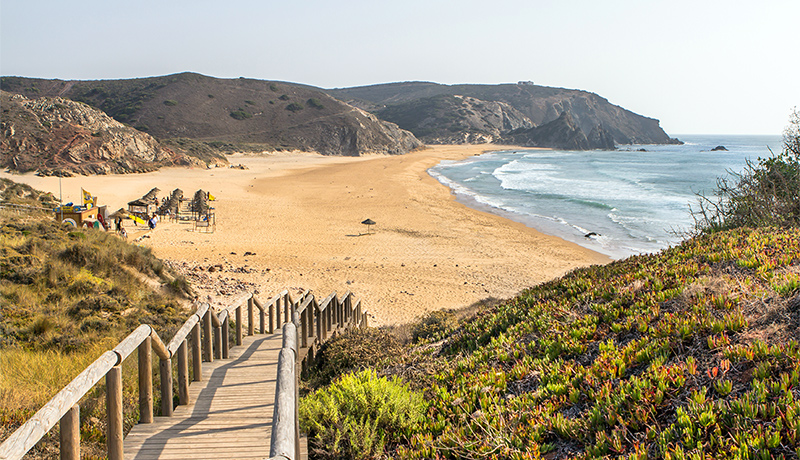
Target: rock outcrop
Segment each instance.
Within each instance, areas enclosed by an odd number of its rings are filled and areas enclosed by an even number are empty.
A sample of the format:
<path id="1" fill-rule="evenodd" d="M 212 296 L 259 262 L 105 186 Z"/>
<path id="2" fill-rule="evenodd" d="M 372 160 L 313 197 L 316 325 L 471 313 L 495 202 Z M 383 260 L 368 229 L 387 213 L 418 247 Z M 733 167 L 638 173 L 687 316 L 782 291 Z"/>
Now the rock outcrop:
<path id="1" fill-rule="evenodd" d="M 532 147 L 545 147 L 569 150 L 585 150 L 598 149 L 613 150 L 615 146 L 612 136 L 602 126 L 595 126 L 587 136 L 578 125 L 569 112 L 563 112 L 557 119 L 538 127 L 516 130 L 508 133 L 499 140 L 501 142 L 516 145 Z"/>
<path id="2" fill-rule="evenodd" d="M 376 112 L 378 116 L 414 133 L 418 138 L 427 143 L 438 144 L 468 144 L 491 143 L 500 137 L 503 133 L 513 130 L 533 127 L 535 125 L 529 119 L 517 110 L 504 102 L 485 101 L 477 98 L 459 95 L 445 95 L 421 99 L 389 106 Z"/>
<path id="3" fill-rule="evenodd" d="M 461 116 L 457 109 L 439 113 L 436 118 L 412 124 L 393 118 L 401 107 L 412 107 L 420 102 L 458 95 L 474 98 L 487 103 L 500 103 L 504 104 L 526 119 L 530 126 L 517 126 L 500 130 L 504 137 L 513 130 L 540 127 L 555 121 L 564 113 L 570 113 L 573 127 L 578 127 L 587 138 L 593 138 L 591 144 L 599 146 L 610 146 L 609 138 L 614 144 L 670 144 L 681 143 L 678 139 L 670 138 L 659 125 L 659 120 L 642 116 L 615 105 L 599 95 L 585 91 L 541 86 L 526 82 L 515 84 L 483 85 L 444 85 L 428 82 L 403 82 L 350 88 L 332 89 L 328 93 L 351 104 L 373 112 L 384 118 L 389 119 L 410 130 L 419 137 L 428 140 L 428 132 L 438 130 L 459 129 Z M 558 139 L 557 144 L 571 143 L 568 138 Z M 591 133 L 598 127 L 602 127 L 603 132 Z M 555 143 L 546 147 L 556 147 Z"/>
<path id="4" fill-rule="evenodd" d="M 44 97 L 32 100 L 20 95 L 0 91 L 0 103 L 3 109 L 0 118 L 0 166 L 21 172 L 35 171 L 42 175 L 98 174 L 144 172 L 155 170 L 162 166 L 192 164 L 192 159 L 163 147 L 151 136 L 119 123 L 102 112 L 85 104 L 61 98 Z"/>

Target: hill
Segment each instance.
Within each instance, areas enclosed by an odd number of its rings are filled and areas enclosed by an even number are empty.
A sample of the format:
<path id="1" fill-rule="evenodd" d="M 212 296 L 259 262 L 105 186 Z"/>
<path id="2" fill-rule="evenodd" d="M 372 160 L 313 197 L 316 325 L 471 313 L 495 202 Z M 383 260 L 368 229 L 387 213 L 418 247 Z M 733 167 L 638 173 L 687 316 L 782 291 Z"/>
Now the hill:
<path id="1" fill-rule="evenodd" d="M 504 105 L 504 112 L 523 115 L 524 119 L 504 126 L 500 131 L 504 134 L 516 129 L 538 127 L 557 120 L 566 111 L 585 137 L 591 138 L 590 133 L 599 129 L 606 131 L 615 144 L 648 143 L 658 144 L 679 143 L 677 139 L 670 138 L 661 128 L 658 120 L 641 116 L 613 104 L 596 94 L 584 91 L 540 86 L 525 81 L 515 84 L 485 85 L 445 85 L 427 82 L 404 82 L 349 88 L 331 89 L 328 93 L 351 104 L 372 112 L 409 130 L 426 142 L 437 142 L 441 137 L 441 132 L 452 131 L 445 140 L 456 138 L 476 139 L 503 142 L 508 141 L 497 137 L 491 129 L 482 129 L 467 120 L 476 117 L 473 107 L 483 104 L 498 103 Z M 436 116 L 430 117 L 431 109 L 417 111 L 416 116 L 412 116 L 414 107 L 442 107 L 441 101 L 459 95 L 462 101 L 471 97 L 470 107 L 451 103 L 447 110 L 440 110 Z M 483 138 L 472 133 L 477 130 L 482 132 Z"/>
<path id="2" fill-rule="evenodd" d="M 19 172 L 35 171 L 42 175 L 101 174 L 151 171 L 162 166 L 195 164 L 199 161 L 163 146 L 151 136 L 115 121 L 104 113 L 85 104 L 58 97 L 43 97 L 31 100 L 21 95 L 0 91 L 0 104 L 3 108 L 0 118 L 0 166 Z"/>
<path id="3" fill-rule="evenodd" d="M 142 323 L 152 324 L 161 336 L 171 337 L 189 315 L 188 300 L 191 291 L 185 280 L 152 255 L 149 249 L 127 243 L 114 234 L 92 229 L 79 229 L 58 224 L 50 211 L 39 211 L 35 208 L 54 206 L 55 198 L 50 194 L 37 191 L 26 185 L 3 179 L 0 183 L 0 202 L 31 206 L 27 210 L 0 208 L 0 440 L 4 440 L 86 367 Z M 103 386 L 99 385 L 81 404 L 82 452 L 92 458 L 103 457 L 105 453 Z M 126 427 L 136 421 L 136 372 L 126 363 L 124 388 Z M 58 432 L 53 429 L 26 458 L 58 458 Z"/>
<path id="4" fill-rule="evenodd" d="M 386 450 L 390 457 L 410 459 L 505 458 L 527 459 L 600 458 L 797 458 L 800 454 L 800 287 L 800 229 L 736 229 L 695 238 L 655 255 L 636 256 L 606 265 L 579 269 L 559 279 L 535 287 L 459 323 L 452 313 L 435 312 L 411 330 L 416 343 L 402 347 L 386 332 L 357 333 L 334 340 L 318 357 L 322 367 L 311 377 L 334 374 L 343 369 L 375 368 L 382 376 L 399 376 L 428 402 L 422 416 Z M 330 435 L 363 432 L 334 422 L 326 433 L 318 428 L 308 436 L 330 441 L 323 449 L 336 449 L 357 459 L 370 456 L 355 453 L 370 441 L 339 441 L 334 448 Z M 315 424 L 306 417 L 320 395 L 348 391 L 343 378 L 305 398 L 300 410 L 307 427 Z M 394 380 L 363 379 L 356 389 L 370 395 L 387 386 L 394 395 L 402 393 Z M 340 409 L 328 405 L 329 420 L 348 420 L 343 413 L 372 414 L 369 404 L 351 410 L 345 401 Z M 373 415 L 362 416 L 370 427 Z M 392 420 L 399 411 L 382 418 Z"/>
<path id="5" fill-rule="evenodd" d="M 359 155 L 369 152 L 396 154 L 405 153 L 422 145 L 413 135 L 379 119 L 373 115 L 344 103 L 315 88 L 291 83 L 246 79 L 219 79 L 192 73 L 183 73 L 168 76 L 122 80 L 70 81 L 6 77 L 0 78 L 0 88 L 31 97 L 43 96 L 62 97 L 85 103 L 102 110 L 115 119 L 148 133 L 160 140 L 187 138 L 221 148 L 264 150 L 306 150 L 331 155 Z"/>

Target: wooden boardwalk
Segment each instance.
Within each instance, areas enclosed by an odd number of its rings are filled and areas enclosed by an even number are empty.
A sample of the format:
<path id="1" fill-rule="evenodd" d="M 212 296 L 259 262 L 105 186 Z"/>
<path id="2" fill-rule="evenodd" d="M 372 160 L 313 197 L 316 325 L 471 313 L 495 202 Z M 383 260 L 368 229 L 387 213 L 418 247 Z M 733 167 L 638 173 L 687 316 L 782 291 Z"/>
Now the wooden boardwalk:
<path id="1" fill-rule="evenodd" d="M 270 439 L 274 406 L 278 356 L 282 343 L 282 334 L 277 330 L 275 334 L 246 336 L 241 346 L 231 347 L 229 359 L 203 363 L 203 380 L 190 385 L 190 404 L 176 407 L 173 417 L 155 417 L 153 424 L 137 424 L 124 439 L 124 458 L 129 460 L 164 459 L 264 459 L 269 457 Z M 301 458 L 306 458 L 305 442 L 301 442 Z"/>

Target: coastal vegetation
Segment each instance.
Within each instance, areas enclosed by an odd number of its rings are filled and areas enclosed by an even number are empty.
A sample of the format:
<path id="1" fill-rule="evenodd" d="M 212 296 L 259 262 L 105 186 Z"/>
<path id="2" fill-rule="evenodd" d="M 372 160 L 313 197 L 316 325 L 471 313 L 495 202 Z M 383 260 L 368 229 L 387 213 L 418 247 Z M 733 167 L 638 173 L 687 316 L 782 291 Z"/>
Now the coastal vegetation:
<path id="1" fill-rule="evenodd" d="M 185 305 L 191 289 L 182 277 L 174 273 L 145 248 L 130 244 L 111 234 L 92 229 L 77 229 L 61 225 L 53 219 L 51 210 L 3 206 L 0 210 L 0 374 L 0 438 L 4 438 L 27 419 L 89 364 L 142 323 L 151 324 L 162 336 L 170 337 L 189 314 Z M 99 385 L 82 404 L 81 431 L 85 449 L 90 454 L 104 451 L 104 392 Z M 40 208 L 53 206 L 53 195 L 38 192 L 25 185 L 3 180 L 0 184 L 0 202 Z M 138 420 L 135 360 L 129 360 L 124 371 L 125 422 L 127 429 Z M 57 434 L 51 433 L 36 449 L 37 455 L 47 457 L 58 451 Z"/>
<path id="2" fill-rule="evenodd" d="M 487 459 L 692 458 L 800 458 L 800 229 L 797 224 L 798 134 L 797 115 L 793 117 L 780 155 L 754 162 L 740 179 L 718 193 L 721 213 L 699 223 L 697 233 L 679 245 L 656 254 L 635 256 L 606 265 L 578 269 L 561 278 L 524 291 L 516 297 L 456 321 L 442 313 L 427 315 L 402 339 L 390 329 L 347 335 L 331 340 L 320 353 L 319 366 L 308 373 L 306 384 L 316 399 L 342 381 L 319 377 L 342 371 L 342 380 L 366 369 L 409 386 L 408 402 L 422 396 L 426 406 L 422 423 L 410 426 L 402 438 L 382 452 L 348 457 L 326 448 L 328 434 L 308 422 L 306 404 L 301 406 L 312 452 L 319 458 Z M 383 342 L 396 348 L 376 359 L 354 362 L 343 359 L 352 349 L 355 357 Z M 764 214 L 748 212 L 763 202 L 775 205 Z M 348 405 L 329 403 L 329 414 L 345 412 Z M 341 431 L 336 445 L 346 445 L 352 441 Z M 384 433 L 376 432 L 372 442 L 379 442 Z M 375 414 L 361 417 L 367 423 Z"/>
<path id="3" fill-rule="evenodd" d="M 696 209 L 693 214 L 698 232 L 710 232 L 746 226 L 754 227 L 771 226 L 787 227 L 800 225 L 800 114 L 795 110 L 784 133 L 783 151 L 776 155 L 747 162 L 743 171 L 739 173 L 732 173 L 730 178 L 719 178 L 716 196 L 700 196 Z"/>

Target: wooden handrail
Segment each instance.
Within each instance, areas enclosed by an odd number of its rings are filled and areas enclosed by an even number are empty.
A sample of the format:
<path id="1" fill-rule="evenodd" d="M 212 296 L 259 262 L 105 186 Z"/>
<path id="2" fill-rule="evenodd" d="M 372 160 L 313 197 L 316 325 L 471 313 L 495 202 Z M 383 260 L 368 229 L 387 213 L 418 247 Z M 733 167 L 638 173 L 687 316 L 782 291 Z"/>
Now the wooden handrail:
<path id="1" fill-rule="evenodd" d="M 59 392 L 0 445 L 0 460 L 19 460 L 57 423 L 61 421 L 62 458 L 79 458 L 80 430 L 75 428 L 79 409 L 77 403 L 105 376 L 107 391 L 108 459 L 113 460 L 122 459 L 121 363 L 138 348 L 140 423 L 153 423 L 151 351 L 159 357 L 160 363 L 162 415 L 172 416 L 172 359 L 177 356 L 179 404 L 188 404 L 188 344 L 191 334 L 194 380 L 202 380 L 201 350 L 205 351 L 206 362 L 213 360 L 215 353 L 218 358 L 228 359 L 228 332 L 232 310 L 236 318 L 237 344 L 241 343 L 244 304 L 258 308 L 261 313 L 261 333 L 265 332 L 264 318 L 269 315 L 269 329 L 271 333 L 274 321 L 283 330 L 284 347 L 280 355 L 271 455 L 276 459 L 296 460 L 299 449 L 299 424 L 297 414 L 299 369 L 305 371 L 313 360 L 316 352 L 328 337 L 345 328 L 367 326 L 366 314 L 362 314 L 360 302 L 348 291 L 340 300 L 333 292 L 319 305 L 311 291 L 303 291 L 295 302 L 286 289 L 263 305 L 253 294 L 216 314 L 208 304 L 200 304 L 166 345 L 150 325 L 140 325 L 111 350 L 105 352 Z M 276 444 L 276 440 L 293 439 L 291 448 Z M 249 314 L 248 335 L 254 333 L 253 315 Z M 212 326 L 218 339 L 212 342 Z"/>
<path id="2" fill-rule="evenodd" d="M 0 447 L 0 459 L 19 459 L 33 447 L 80 399 L 115 366 L 118 364 L 119 355 L 112 351 L 107 351 L 91 364 L 48 402 L 30 419 L 13 433 Z"/>

